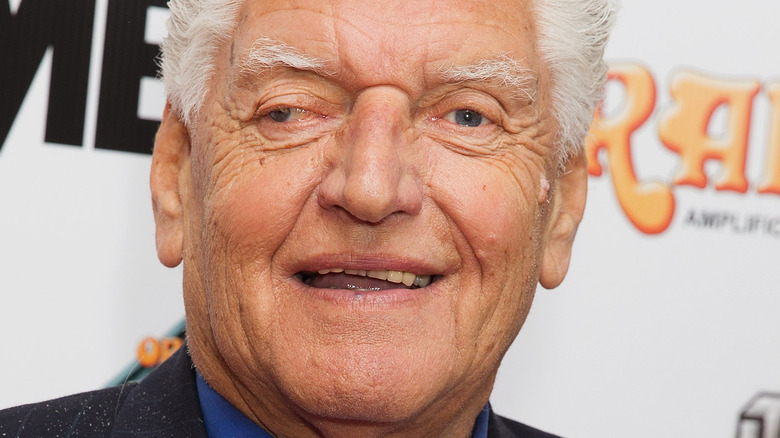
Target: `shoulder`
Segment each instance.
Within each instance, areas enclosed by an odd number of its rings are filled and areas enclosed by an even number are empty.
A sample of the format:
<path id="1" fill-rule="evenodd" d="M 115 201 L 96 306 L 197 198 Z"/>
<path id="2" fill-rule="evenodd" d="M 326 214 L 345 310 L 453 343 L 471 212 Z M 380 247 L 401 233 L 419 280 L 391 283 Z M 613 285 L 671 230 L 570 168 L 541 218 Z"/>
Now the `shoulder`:
<path id="1" fill-rule="evenodd" d="M 133 385 L 122 387 L 118 387 L 78 394 L 44 402 L 20 406 L 0 411 L 0 436 L 29 437 L 50 437 L 102 436 L 110 432 L 118 408 Z"/>
<path id="2" fill-rule="evenodd" d="M 561 438 L 556 435 L 550 434 L 502 416 L 497 415 L 491 410 L 488 426 L 488 438 Z"/>
<path id="3" fill-rule="evenodd" d="M 47 438 L 51 437 L 80 438 L 148 436 L 175 438 L 187 438 L 206 437 L 200 410 L 200 406 L 195 385 L 195 375 L 189 357 L 183 348 L 140 382 L 70 396 L 35 404 L 21 406 L 0 411 L 0 437 L 9 436 L 20 438 Z"/>

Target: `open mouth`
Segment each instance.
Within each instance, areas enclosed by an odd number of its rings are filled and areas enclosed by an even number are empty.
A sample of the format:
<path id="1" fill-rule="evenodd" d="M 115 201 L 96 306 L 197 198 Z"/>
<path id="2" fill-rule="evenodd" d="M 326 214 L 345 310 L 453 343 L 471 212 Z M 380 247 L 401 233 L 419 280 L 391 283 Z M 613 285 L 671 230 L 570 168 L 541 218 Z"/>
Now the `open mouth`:
<path id="1" fill-rule="evenodd" d="M 435 281 L 435 277 L 430 275 L 419 275 L 409 272 L 386 270 L 381 271 L 342 269 L 323 269 L 316 272 L 300 272 L 298 275 L 302 282 L 311 287 L 325 289 L 342 289 L 360 291 L 377 291 L 402 288 L 407 289 L 423 288 Z"/>

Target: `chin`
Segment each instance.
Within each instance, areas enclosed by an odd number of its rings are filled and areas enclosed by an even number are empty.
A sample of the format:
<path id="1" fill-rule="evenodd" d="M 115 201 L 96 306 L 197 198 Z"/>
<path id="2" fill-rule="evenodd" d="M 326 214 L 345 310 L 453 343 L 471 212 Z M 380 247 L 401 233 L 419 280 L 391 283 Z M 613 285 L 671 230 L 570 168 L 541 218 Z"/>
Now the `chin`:
<path id="1" fill-rule="evenodd" d="M 439 400 L 450 388 L 454 379 L 446 362 L 442 360 L 436 361 L 437 366 L 431 366 L 430 354 L 416 354 L 406 351 L 401 352 L 365 347 L 358 349 L 353 348 L 348 353 L 332 356 L 330 362 L 320 362 L 318 367 L 311 368 L 301 376 L 295 376 L 295 381 L 289 381 L 287 396 L 303 415 L 313 422 L 326 420 L 378 424 L 407 422 Z"/>
<path id="2" fill-rule="evenodd" d="M 306 406 L 299 407 L 307 413 L 303 415 L 313 422 L 325 421 L 346 422 L 361 424 L 380 424 L 405 423 L 421 411 L 423 407 L 414 406 L 407 400 L 402 400 L 403 405 L 393 397 L 389 397 L 385 394 L 381 399 L 377 397 L 375 392 L 363 397 L 359 394 L 351 394 L 347 397 L 333 397 L 326 403 L 310 403 Z"/>

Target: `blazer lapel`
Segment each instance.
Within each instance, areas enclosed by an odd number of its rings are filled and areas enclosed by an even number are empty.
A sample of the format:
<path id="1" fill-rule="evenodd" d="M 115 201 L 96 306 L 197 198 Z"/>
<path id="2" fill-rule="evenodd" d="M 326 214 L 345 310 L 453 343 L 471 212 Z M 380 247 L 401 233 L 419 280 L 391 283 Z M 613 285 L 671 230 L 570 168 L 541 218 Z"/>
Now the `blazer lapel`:
<path id="1" fill-rule="evenodd" d="M 128 394 L 118 411 L 111 437 L 118 438 L 144 436 L 167 438 L 208 438 L 203 421 L 195 381 L 195 373 L 185 343 L 177 352 L 137 384 L 127 387 Z"/>

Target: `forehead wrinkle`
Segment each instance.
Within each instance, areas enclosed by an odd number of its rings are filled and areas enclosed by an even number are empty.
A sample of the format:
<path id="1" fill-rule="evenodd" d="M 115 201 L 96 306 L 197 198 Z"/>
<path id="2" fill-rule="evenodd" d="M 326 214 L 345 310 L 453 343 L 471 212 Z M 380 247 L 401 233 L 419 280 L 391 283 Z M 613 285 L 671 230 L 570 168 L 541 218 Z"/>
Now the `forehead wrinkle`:
<path id="1" fill-rule="evenodd" d="M 502 55 L 495 58 L 483 59 L 469 64 L 459 65 L 452 64 L 439 67 L 434 74 L 438 79 L 446 83 L 479 82 L 498 82 L 502 87 L 513 90 L 513 97 L 531 101 L 535 101 L 538 91 L 538 80 L 532 69 L 524 66 L 516 60 L 506 55 Z"/>

